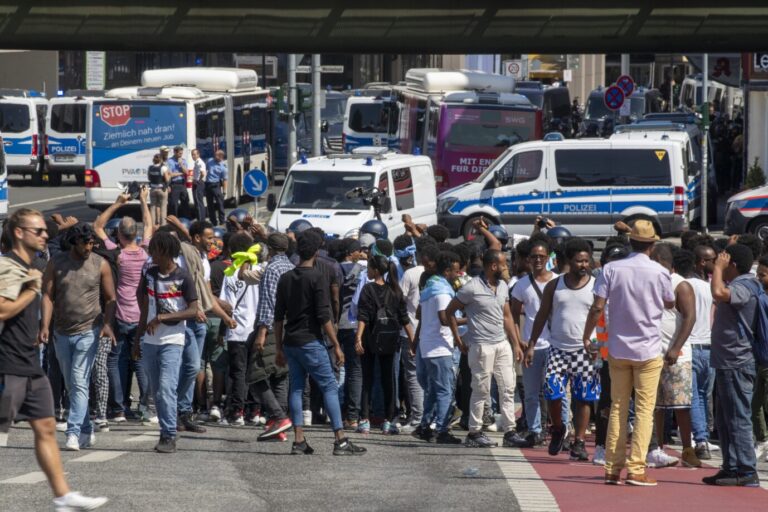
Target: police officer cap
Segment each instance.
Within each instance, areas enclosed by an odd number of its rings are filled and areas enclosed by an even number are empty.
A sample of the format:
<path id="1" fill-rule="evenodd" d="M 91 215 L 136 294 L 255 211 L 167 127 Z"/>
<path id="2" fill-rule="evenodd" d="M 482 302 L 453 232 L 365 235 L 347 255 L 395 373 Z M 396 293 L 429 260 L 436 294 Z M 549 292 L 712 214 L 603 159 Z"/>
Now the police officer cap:
<path id="1" fill-rule="evenodd" d="M 313 227 L 311 223 L 304 219 L 297 219 L 292 222 L 287 229 L 287 231 L 292 233 L 297 234 L 301 233 Z"/>

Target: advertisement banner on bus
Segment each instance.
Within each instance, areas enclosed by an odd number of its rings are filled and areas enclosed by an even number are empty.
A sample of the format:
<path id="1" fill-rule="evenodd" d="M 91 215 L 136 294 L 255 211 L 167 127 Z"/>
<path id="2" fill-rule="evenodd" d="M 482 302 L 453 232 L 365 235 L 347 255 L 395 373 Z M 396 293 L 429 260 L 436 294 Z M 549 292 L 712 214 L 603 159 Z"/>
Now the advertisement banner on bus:
<path id="1" fill-rule="evenodd" d="M 163 146 L 187 145 L 187 122 L 185 105 L 180 103 L 161 104 L 145 102 L 106 102 L 93 105 L 92 132 L 92 165 L 101 173 L 116 173 L 114 178 L 136 178 L 144 175 L 153 155 Z"/>
<path id="2" fill-rule="evenodd" d="M 470 108 L 454 107 L 448 109 L 441 118 L 440 134 L 443 143 L 439 144 L 438 173 L 442 178 L 442 182 L 438 182 L 438 188 L 443 189 L 454 187 L 476 178 L 480 174 L 507 148 L 518 143 L 536 139 L 538 135 L 537 125 L 537 115 L 535 111 L 518 111 L 499 108 L 480 107 Z"/>

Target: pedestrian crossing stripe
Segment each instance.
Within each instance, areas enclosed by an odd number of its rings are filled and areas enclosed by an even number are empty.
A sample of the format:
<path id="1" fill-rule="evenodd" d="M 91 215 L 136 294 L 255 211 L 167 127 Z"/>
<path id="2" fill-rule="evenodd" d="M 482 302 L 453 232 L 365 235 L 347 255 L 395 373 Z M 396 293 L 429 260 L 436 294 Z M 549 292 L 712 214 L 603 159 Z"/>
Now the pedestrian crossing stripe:
<path id="1" fill-rule="evenodd" d="M 666 151 L 664 150 L 656 150 L 655 153 L 659 161 L 663 160 L 664 156 L 666 155 Z"/>

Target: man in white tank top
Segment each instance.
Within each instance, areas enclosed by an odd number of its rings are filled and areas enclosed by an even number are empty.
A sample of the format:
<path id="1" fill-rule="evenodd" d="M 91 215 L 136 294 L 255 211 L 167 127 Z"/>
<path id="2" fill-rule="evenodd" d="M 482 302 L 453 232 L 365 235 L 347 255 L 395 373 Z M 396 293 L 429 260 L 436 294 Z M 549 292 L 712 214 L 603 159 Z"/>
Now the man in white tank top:
<path id="1" fill-rule="evenodd" d="M 598 400 L 600 393 L 600 382 L 599 371 L 594 365 L 592 355 L 587 352 L 582 340 L 587 317 L 593 301 L 593 287 L 595 279 L 591 276 L 592 248 L 585 240 L 576 238 L 566 243 L 565 254 L 569 269 L 567 273 L 548 283 L 544 290 L 541 305 L 535 318 L 524 361 L 527 367 L 532 363 L 535 353 L 535 346 L 545 326 L 549 325 L 549 355 L 546 373 L 544 396 L 549 403 L 550 417 L 553 423 L 548 454 L 555 456 L 561 451 L 565 440 L 565 426 L 561 419 L 562 400 L 566 393 L 567 386 L 570 380 L 575 409 L 574 419 L 575 437 L 570 449 L 570 460 L 589 461 L 585 446 L 585 431 L 589 421 L 590 403 Z"/>
<path id="2" fill-rule="evenodd" d="M 680 251 L 674 257 L 672 247 L 668 244 L 664 243 L 655 245 L 651 258 L 670 271 L 673 291 L 675 295 L 675 308 L 664 309 L 661 323 L 661 343 L 664 362 L 660 378 L 655 411 L 655 425 L 657 446 L 652 446 L 648 453 L 646 461 L 648 466 L 659 468 L 677 464 L 678 459 L 664 453 L 664 424 L 665 412 L 668 408 L 674 411 L 680 431 L 683 448 L 682 462 L 685 467 L 701 467 L 701 462 L 695 454 L 691 441 L 692 361 L 691 347 L 686 344 L 696 321 L 696 301 L 694 289 L 681 275 L 675 272 L 677 264 L 687 273 L 691 271 L 694 265 L 693 256 L 689 251 Z"/>

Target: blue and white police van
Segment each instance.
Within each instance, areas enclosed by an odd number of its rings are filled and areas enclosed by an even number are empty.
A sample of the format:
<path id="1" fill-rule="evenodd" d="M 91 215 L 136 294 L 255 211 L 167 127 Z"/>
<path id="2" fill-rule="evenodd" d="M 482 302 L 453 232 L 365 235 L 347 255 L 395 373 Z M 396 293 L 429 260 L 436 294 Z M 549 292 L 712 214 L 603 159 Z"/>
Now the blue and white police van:
<path id="1" fill-rule="evenodd" d="M 41 185 L 43 180 L 41 161 L 41 151 L 44 127 L 44 121 L 48 104 L 48 100 L 37 92 L 13 89 L 2 89 L 0 93 L 0 133 L 2 133 L 8 173 L 31 177 L 34 185 Z"/>
<path id="2" fill-rule="evenodd" d="M 86 143 L 86 124 L 88 106 L 97 98 L 103 96 L 103 91 L 88 91 L 74 90 L 69 92 L 63 97 L 58 97 L 50 99 L 45 131 L 45 166 L 50 186 L 60 186 L 63 175 L 73 175 L 81 186 L 84 182 Z"/>
<path id="3" fill-rule="evenodd" d="M 598 238 L 614 235 L 613 224 L 619 220 L 630 221 L 641 217 L 651 220 L 660 235 L 678 233 L 688 228 L 688 179 L 681 143 L 669 140 L 623 140 L 585 139 L 581 140 L 539 141 L 518 144 L 508 149 L 475 180 L 442 193 L 438 199 L 438 221 L 450 230 L 452 236 L 469 235 L 474 218 L 483 217 L 515 234 L 529 234 L 537 216 L 544 216 L 569 229 L 573 235 Z"/>
<path id="4" fill-rule="evenodd" d="M 729 198 L 726 207 L 724 230 L 725 235 L 753 233 L 762 240 L 768 240 L 768 186 L 760 187 L 743 191 Z"/>

